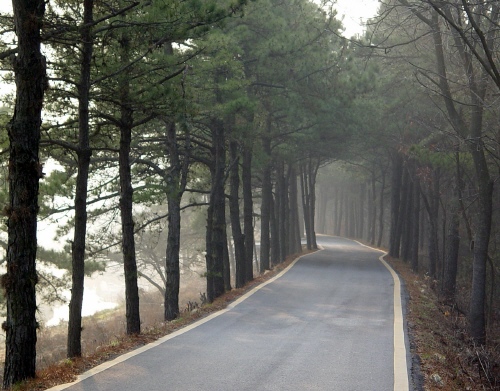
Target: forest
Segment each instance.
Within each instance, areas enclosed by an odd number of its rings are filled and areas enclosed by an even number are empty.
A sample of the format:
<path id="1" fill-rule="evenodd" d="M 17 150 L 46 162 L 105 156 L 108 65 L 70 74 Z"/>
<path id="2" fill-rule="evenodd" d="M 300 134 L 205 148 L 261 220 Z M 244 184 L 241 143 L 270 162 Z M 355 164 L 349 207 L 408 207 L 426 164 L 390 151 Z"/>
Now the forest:
<path id="1" fill-rule="evenodd" d="M 465 317 L 471 346 L 497 346 L 500 314 L 498 279 L 500 268 L 499 171 L 500 3 L 489 0 L 381 0 L 378 14 L 367 23 L 365 34 L 346 39 L 334 1 L 286 0 L 12 0 L 13 12 L 0 14 L 0 56 L 2 87 L 14 91 L 5 95 L 0 109 L 1 181 L 0 195 L 4 217 L 0 233 L 5 344 L 4 389 L 35 376 L 39 303 L 55 303 L 64 289 L 70 290 L 66 357 L 82 357 L 82 307 L 85 277 L 104 270 L 111 261 L 121 264 L 125 289 L 125 334 L 141 334 L 140 280 L 162 292 L 161 316 L 166 323 L 181 316 L 179 290 L 190 262 L 201 262 L 206 289 L 202 298 L 207 304 L 234 288 L 239 288 L 304 248 L 317 250 L 316 233 L 344 236 L 387 250 L 390 257 L 405 260 L 415 273 L 425 274 L 444 303 Z M 39 224 L 55 225 L 55 248 L 36 235 Z"/>

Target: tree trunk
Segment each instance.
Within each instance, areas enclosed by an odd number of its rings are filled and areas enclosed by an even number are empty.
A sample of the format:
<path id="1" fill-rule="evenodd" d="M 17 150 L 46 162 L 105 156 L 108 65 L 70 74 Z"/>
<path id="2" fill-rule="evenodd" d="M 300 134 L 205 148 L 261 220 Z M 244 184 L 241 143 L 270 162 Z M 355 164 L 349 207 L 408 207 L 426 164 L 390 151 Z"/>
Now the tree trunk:
<path id="1" fill-rule="evenodd" d="M 368 240 L 373 247 L 375 245 L 376 233 L 377 211 L 376 198 L 376 180 L 375 171 L 373 171 L 371 181 L 371 190 L 370 207 L 369 219 Z"/>
<path id="2" fill-rule="evenodd" d="M 289 220 L 288 190 L 287 179 L 285 175 L 285 165 L 283 161 L 280 166 L 280 174 L 279 185 L 280 189 L 279 196 L 280 201 L 279 204 L 278 217 L 279 215 L 279 223 L 278 230 L 279 228 L 280 246 L 280 257 L 279 262 L 283 262 L 288 254 L 287 255 L 287 251 Z"/>
<path id="3" fill-rule="evenodd" d="M 262 188 L 261 211 L 261 229 L 260 252 L 260 273 L 262 273 L 270 268 L 270 228 L 272 193 L 271 170 L 271 141 L 269 136 L 265 135 L 262 138 L 262 145 L 266 161 L 264 165 L 262 176 Z M 268 131 L 270 131 L 270 125 L 268 122 Z"/>
<path id="4" fill-rule="evenodd" d="M 228 241 L 227 222 L 225 221 L 223 228 L 223 271 L 224 291 L 227 292 L 232 289 L 231 282 L 231 265 L 229 251 Z"/>
<path id="5" fill-rule="evenodd" d="M 272 196 L 270 206 L 270 222 L 271 242 L 270 249 L 271 253 L 270 262 L 270 266 L 272 267 L 278 264 L 280 259 L 280 244 L 279 239 L 280 241 L 277 217 L 277 209 L 275 199 L 276 198 Z"/>
<path id="6" fill-rule="evenodd" d="M 410 255 L 410 263 L 412 270 L 416 273 L 418 273 L 419 263 L 419 248 L 420 226 L 420 186 L 418 177 L 415 174 L 414 178 L 413 191 L 413 208 L 411 218 L 413 226 L 412 231 L 412 237 Z"/>
<path id="7" fill-rule="evenodd" d="M 245 261 L 245 282 L 253 280 L 253 260 L 254 236 L 253 213 L 253 206 L 252 191 L 251 174 L 252 150 L 249 146 L 245 145 L 243 149 L 242 179 L 244 224 Z"/>
<path id="8" fill-rule="evenodd" d="M 42 176 L 42 168 L 39 161 L 39 145 L 42 108 L 47 79 L 44 59 L 40 50 L 40 30 L 42 26 L 45 10 L 44 1 L 36 0 L 30 2 L 13 0 L 14 18 L 18 40 L 18 53 L 13 63 L 16 83 L 16 97 L 14 115 L 8 126 L 9 146 L 9 203 L 7 213 L 8 238 L 6 275 L 2 279 L 2 286 L 5 293 L 7 312 L 7 318 L 3 326 L 6 336 L 6 349 L 3 384 L 4 388 L 8 388 L 21 381 L 35 376 L 37 328 L 35 287 L 37 280 L 36 267 L 38 195 L 39 180 Z"/>
<path id="9" fill-rule="evenodd" d="M 309 195 L 307 175 L 306 171 L 307 171 L 306 165 L 305 163 L 301 165 L 300 181 L 301 183 L 302 205 L 304 220 L 304 224 L 306 236 L 306 245 L 308 250 L 312 250 L 312 231 L 310 226 L 311 220 L 309 214 L 310 214 L 309 203 Z"/>
<path id="10" fill-rule="evenodd" d="M 167 224 L 168 226 L 165 269 L 166 279 L 164 301 L 164 320 L 169 321 L 173 320 L 179 316 L 180 262 L 181 211 L 181 200 L 186 187 L 189 168 L 189 157 L 185 156 L 181 160 L 181 153 L 177 137 L 177 128 L 175 122 L 170 119 L 165 119 L 165 154 L 169 157 L 170 163 L 170 167 L 164 174 L 163 180 L 166 187 L 166 192 L 168 208 Z M 190 144 L 190 137 L 186 131 L 185 138 L 185 144 L 186 150 L 189 150 Z M 172 47 L 168 48 L 173 52 Z"/>
<path id="11" fill-rule="evenodd" d="M 399 254 L 401 234 L 399 221 L 400 219 L 401 190 L 402 180 L 402 170 L 403 164 L 402 157 L 396 152 L 394 152 L 391 157 L 392 165 L 391 197 L 391 218 L 389 254 L 391 257 L 398 258 Z"/>
<path id="12" fill-rule="evenodd" d="M 470 333 L 475 342 L 482 345 L 486 343 L 486 320 L 485 315 L 486 293 L 486 266 L 488 258 L 488 251 L 491 229 L 493 207 L 492 205 L 493 183 L 491 180 L 486 160 L 482 138 L 476 137 L 470 148 L 473 157 L 478 184 L 478 208 L 473 252 L 474 256 L 473 263 L 473 270 L 471 294 L 471 298 L 469 308 L 469 321 Z"/>
<path id="13" fill-rule="evenodd" d="M 358 223 L 357 224 L 356 237 L 362 239 L 364 234 L 364 225 L 365 215 L 364 211 L 365 207 L 365 200 L 367 197 L 366 183 L 362 183 L 359 187 L 358 200 L 358 208 L 357 219 Z"/>
<path id="14" fill-rule="evenodd" d="M 122 249 L 124 268 L 126 309 L 126 330 L 127 334 L 140 334 L 139 294 L 137 281 L 138 277 L 136 258 L 133 213 L 133 192 L 131 172 L 130 156 L 133 121 L 133 110 L 130 103 L 130 94 L 129 73 L 127 69 L 123 74 L 119 76 L 121 112 L 120 127 L 119 170 L 120 182 L 120 205 L 122 232 Z M 126 32 L 122 36 L 120 42 L 122 53 L 122 61 L 125 65 L 129 63 L 129 58 L 130 42 Z"/>
<path id="15" fill-rule="evenodd" d="M 82 353 L 81 346 L 82 314 L 81 316 L 84 288 L 84 269 L 87 221 L 87 193 L 91 151 L 89 143 L 89 102 L 90 80 L 90 69 L 93 47 L 93 38 L 91 32 L 91 26 L 93 19 L 93 0 L 84 0 L 84 21 L 81 31 L 82 43 L 81 78 L 78 89 L 79 97 L 79 140 L 77 154 L 78 174 L 77 172 L 74 206 L 75 210 L 74 237 L 72 245 L 72 280 L 71 297 L 69 305 L 69 313 L 67 347 L 67 354 L 68 358 L 79 357 Z"/>
<path id="16" fill-rule="evenodd" d="M 181 208 L 180 210 L 181 194 L 173 188 L 167 195 L 168 209 L 167 223 L 168 225 L 166 256 L 166 281 L 164 303 L 164 321 L 170 321 L 176 319 L 179 315 L 180 265 L 180 241 L 181 219 Z"/>
<path id="17" fill-rule="evenodd" d="M 343 188 L 337 193 L 340 193 L 338 197 L 337 207 L 336 207 L 338 211 L 336 224 L 335 235 L 340 236 L 341 236 L 342 232 L 342 225 L 344 209 L 345 188 Z"/>
<path id="18" fill-rule="evenodd" d="M 291 168 L 289 177 L 290 189 L 290 226 L 289 233 L 290 237 L 289 242 L 289 252 L 292 254 L 301 253 L 300 223 L 299 218 L 298 199 L 297 174 L 295 168 Z"/>
<path id="19" fill-rule="evenodd" d="M 432 187 L 430 190 L 429 199 L 426 208 L 428 212 L 429 224 L 428 241 L 429 239 L 429 276 L 434 280 L 437 276 L 437 265 L 439 261 L 439 248 L 438 241 L 439 229 L 438 225 L 439 203 L 439 175 L 436 170 L 434 170 Z"/>
<path id="20" fill-rule="evenodd" d="M 224 279 L 224 275 L 225 217 L 225 199 L 224 182 L 225 160 L 225 141 L 224 130 L 222 121 L 214 119 L 211 124 L 213 157 L 213 163 L 211 168 L 212 184 L 209 206 L 207 214 L 206 257 L 207 273 L 207 300 L 211 303 L 216 298 L 223 294 L 225 290 Z"/>
<path id="21" fill-rule="evenodd" d="M 412 247 L 413 231 L 413 219 L 409 218 L 413 213 L 414 208 L 413 204 L 414 186 L 414 171 L 412 168 L 410 161 L 407 166 L 407 171 L 405 184 L 404 186 L 405 202 L 402 206 L 401 217 L 402 231 L 401 252 L 403 261 L 409 262 Z"/>
<path id="22" fill-rule="evenodd" d="M 384 223 L 385 190 L 386 180 L 386 170 L 385 168 L 382 172 L 382 182 L 380 190 L 379 207 L 380 212 L 379 215 L 379 229 L 377 243 L 377 247 L 381 248 L 383 237 L 385 224 Z"/>
<path id="23" fill-rule="evenodd" d="M 236 288 L 240 288 L 244 286 L 246 281 L 245 241 L 244 235 L 242 234 L 240 222 L 239 193 L 240 184 L 239 169 L 238 142 L 232 140 L 229 147 L 230 151 L 231 172 L 230 175 L 230 194 L 229 203 L 231 226 L 234 244 L 235 260 L 235 284 Z"/>
<path id="24" fill-rule="evenodd" d="M 324 234 L 326 233 L 326 223 L 327 209 L 328 197 L 330 193 L 328 186 L 324 185 L 325 184 L 320 184 L 320 190 L 318 206 L 317 218 L 318 224 L 317 223 L 318 228 L 318 232 Z"/>
<path id="25" fill-rule="evenodd" d="M 320 164 L 319 160 L 313 164 L 312 159 L 310 159 L 308 178 L 309 176 L 309 189 L 310 193 L 309 202 L 309 207 L 310 209 L 309 216 L 311 219 L 310 226 L 312 231 L 311 232 L 312 248 L 317 249 L 318 247 L 316 239 L 315 226 L 315 221 L 316 199 L 316 180 L 317 174 Z"/>
<path id="26" fill-rule="evenodd" d="M 446 256 L 444 260 L 444 275 L 442 289 L 442 293 L 446 302 L 453 303 L 455 298 L 456 286 L 456 281 L 458 266 L 459 249 L 460 245 L 459 222 L 458 194 L 456 190 L 453 191 L 450 214 L 451 212 L 450 220 L 448 224 L 446 250 Z"/>

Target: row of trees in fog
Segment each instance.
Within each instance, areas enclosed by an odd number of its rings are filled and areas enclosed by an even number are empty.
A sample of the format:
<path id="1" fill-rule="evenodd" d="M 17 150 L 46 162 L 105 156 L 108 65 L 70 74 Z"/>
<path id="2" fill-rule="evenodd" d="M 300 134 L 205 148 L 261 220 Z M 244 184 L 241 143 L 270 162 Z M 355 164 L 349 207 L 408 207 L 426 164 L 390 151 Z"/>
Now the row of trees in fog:
<path id="1" fill-rule="evenodd" d="M 120 0 L 108 1 L 13 1 L 14 15 L 1 15 L 2 30 L 1 57 L 5 69 L 11 69 L 16 88 L 15 97 L 5 103 L 9 113 L 1 119 L 9 134 L 2 141 L 8 160 L 9 193 L 5 192 L 7 225 L 5 245 L 7 272 L 3 280 L 7 309 L 4 387 L 35 375 L 36 327 L 36 287 L 40 297 L 54 286 L 51 276 L 43 276 L 38 285 L 37 262 L 68 268 L 72 276 L 67 357 L 81 356 L 82 305 L 85 275 L 106 266 L 101 264 L 104 252 L 120 246 L 123 260 L 126 291 L 126 333 L 141 333 L 139 305 L 136 235 L 155 222 L 166 218 L 168 234 L 165 245 L 164 320 L 174 320 L 179 314 L 181 211 L 187 208 L 206 208 L 206 264 L 207 298 L 210 302 L 231 288 L 228 240 L 235 249 L 235 287 L 241 287 L 254 277 L 254 221 L 259 220 L 259 274 L 301 249 L 301 226 L 306 226 L 308 247 L 315 247 L 314 224 L 315 177 L 320 166 L 342 148 L 349 132 L 349 107 L 355 105 L 355 96 L 371 84 L 356 63 L 352 46 L 340 36 L 341 26 L 329 4 L 319 5 L 305 0 L 283 1 L 142 1 Z M 69 237 L 65 251 L 44 248 L 44 243 L 36 244 L 37 217 L 58 222 L 61 241 Z M 53 167 L 45 176 L 43 164 Z M 226 206 L 230 222 L 226 226 Z"/>
<path id="2" fill-rule="evenodd" d="M 495 179 L 498 167 L 498 34 L 499 6 L 494 2 L 397 0 L 381 3 L 379 14 L 368 27 L 365 38 L 345 40 L 330 1 L 320 5 L 306 0 L 211 1 L 117 0 L 105 2 L 61 0 L 25 2 L 14 0 L 14 15 L 1 15 L 0 58 L 17 89 L 0 119 L 9 131 L 1 140 L 9 187 L 1 192 L 7 223 L 2 242 L 6 255 L 7 274 L 2 279 L 7 309 L 4 387 L 35 375 L 36 329 L 36 297 L 53 299 L 52 288 L 65 284 L 36 268 L 36 264 L 54 264 L 71 272 L 71 294 L 67 357 L 81 356 L 81 312 L 85 275 L 103 268 L 107 252 L 121 250 L 126 288 L 126 323 L 128 334 L 141 333 L 137 278 L 142 261 L 136 238 L 151 225 L 165 220 L 164 266 L 158 287 L 164 291 L 164 320 L 169 321 L 179 316 L 183 209 L 196 209 L 204 212 L 207 298 L 210 302 L 234 286 L 239 287 L 301 249 L 300 237 L 304 232 L 308 248 L 316 248 L 315 231 L 365 239 L 374 245 L 387 247 L 391 256 L 406 259 L 416 272 L 424 270 L 449 302 L 468 315 L 470 335 L 477 344 L 486 343 L 488 310 L 491 327 L 498 304 L 494 282 L 498 269 Z M 35 245 L 37 218 L 58 223 L 59 240 L 69 240 L 64 252 Z M 234 268 L 229 260 L 229 246 L 234 254 Z M 44 176 L 42 164 L 53 168 Z"/>
<path id="3" fill-rule="evenodd" d="M 322 173 L 320 197 L 318 201 L 319 231 L 361 238 L 388 249 L 389 255 L 409 262 L 414 271 L 426 273 L 445 302 L 467 317 L 470 337 L 476 344 L 486 344 L 488 330 L 494 331 L 498 326 L 498 274 L 500 266 L 498 247 L 498 212 L 499 193 L 493 184 L 498 180 L 499 118 L 498 102 L 499 84 L 499 6 L 497 2 L 439 1 L 428 0 L 418 1 L 394 0 L 381 5 L 379 16 L 372 21 L 367 36 L 371 61 L 381 66 L 376 88 L 364 102 L 369 108 L 372 120 L 360 140 L 351 143 L 350 158 Z"/>

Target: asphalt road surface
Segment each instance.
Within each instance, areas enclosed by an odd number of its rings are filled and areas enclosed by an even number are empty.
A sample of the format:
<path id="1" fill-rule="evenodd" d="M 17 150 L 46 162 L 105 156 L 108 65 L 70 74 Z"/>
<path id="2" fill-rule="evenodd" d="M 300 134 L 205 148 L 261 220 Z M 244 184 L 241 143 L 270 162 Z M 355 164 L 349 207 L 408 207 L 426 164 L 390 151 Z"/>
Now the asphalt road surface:
<path id="1" fill-rule="evenodd" d="M 381 253 L 346 239 L 321 236 L 317 240 L 324 250 L 303 257 L 283 275 L 257 290 L 235 306 L 159 342 L 128 355 L 95 370 L 96 374 L 82 379 L 71 385 L 58 386 L 51 390 L 86 391 L 178 391 L 295 390 L 360 391 L 406 391 L 403 386 L 395 385 L 399 357 L 397 351 L 405 355 L 404 347 L 399 346 L 394 332 L 400 325 L 395 316 L 394 289 L 395 281 L 387 268 L 378 260 Z M 404 360 L 402 377 L 407 377 L 406 364 Z"/>

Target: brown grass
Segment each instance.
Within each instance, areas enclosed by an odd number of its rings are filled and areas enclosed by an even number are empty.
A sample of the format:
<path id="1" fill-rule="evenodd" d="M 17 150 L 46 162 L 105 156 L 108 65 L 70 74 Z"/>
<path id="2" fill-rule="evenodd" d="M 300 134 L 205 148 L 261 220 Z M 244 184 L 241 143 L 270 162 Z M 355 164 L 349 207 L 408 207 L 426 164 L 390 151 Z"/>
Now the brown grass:
<path id="1" fill-rule="evenodd" d="M 468 390 L 473 391 L 500 390 L 500 331 L 497 326 L 490 329 L 488 347 L 475 347 L 467 335 L 465 315 L 441 301 L 432 286 L 433 282 L 424 276 L 414 274 L 407 263 L 386 256 L 385 258 L 404 280 L 410 298 L 408 306 L 408 322 L 412 339 L 412 353 L 417 354 L 421 362 L 421 371 L 424 377 L 424 390 L 438 390 L 447 391 Z"/>

